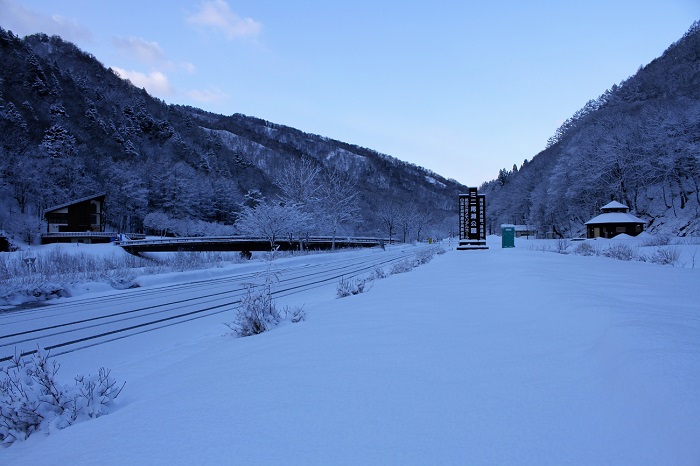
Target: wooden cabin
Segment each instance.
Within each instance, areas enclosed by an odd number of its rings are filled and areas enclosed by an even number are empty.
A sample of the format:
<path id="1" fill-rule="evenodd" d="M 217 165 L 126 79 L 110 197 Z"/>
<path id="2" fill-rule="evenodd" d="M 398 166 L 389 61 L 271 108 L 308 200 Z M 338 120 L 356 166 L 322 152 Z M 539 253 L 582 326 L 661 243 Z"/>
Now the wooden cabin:
<path id="1" fill-rule="evenodd" d="M 616 201 L 612 201 L 601 208 L 602 213 L 585 223 L 587 231 L 587 238 L 594 238 L 600 237 L 605 238 L 612 238 L 620 234 L 626 234 L 630 236 L 638 236 L 644 229 L 645 223 L 644 221 L 629 213 L 629 207 Z"/>
<path id="2" fill-rule="evenodd" d="M 67 242 L 82 242 L 86 243 L 99 242 L 109 242 L 112 234 L 104 233 L 104 216 L 103 209 L 105 194 L 100 194 L 72 201 L 46 210 L 44 214 L 47 225 L 46 234 L 42 234 L 42 243 Z"/>

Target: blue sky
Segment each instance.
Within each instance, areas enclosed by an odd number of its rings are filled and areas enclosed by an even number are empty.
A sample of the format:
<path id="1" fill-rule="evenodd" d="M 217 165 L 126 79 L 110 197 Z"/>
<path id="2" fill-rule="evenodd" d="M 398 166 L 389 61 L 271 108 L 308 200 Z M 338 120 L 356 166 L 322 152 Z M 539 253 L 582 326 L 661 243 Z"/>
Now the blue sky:
<path id="1" fill-rule="evenodd" d="M 427 168 L 471 186 L 495 178 L 500 168 L 512 168 L 540 152 L 560 124 L 586 103 L 660 55 L 700 17 L 700 3 L 696 0 L 588 0 L 584 2 L 503 0 L 490 2 L 469 0 L 420 2 L 387 0 L 332 2 L 325 0 L 297 0 L 290 2 L 259 0 L 169 0 L 165 2 L 122 0 L 0 0 L 0 26 L 22 36 L 36 32 L 61 35 L 165 102 L 191 105 L 222 114 L 242 113 L 369 148 Z"/>

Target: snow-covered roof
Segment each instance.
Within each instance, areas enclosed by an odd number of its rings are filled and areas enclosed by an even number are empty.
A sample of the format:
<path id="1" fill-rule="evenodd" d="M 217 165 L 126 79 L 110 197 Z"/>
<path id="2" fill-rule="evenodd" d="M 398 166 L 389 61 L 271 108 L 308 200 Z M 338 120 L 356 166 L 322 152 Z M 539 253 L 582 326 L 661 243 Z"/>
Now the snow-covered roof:
<path id="1" fill-rule="evenodd" d="M 613 209 L 629 209 L 629 207 L 621 203 L 616 201 L 613 201 L 600 208 L 602 209 L 600 210 Z"/>
<path id="2" fill-rule="evenodd" d="M 45 213 L 47 213 L 66 207 L 86 201 L 100 198 L 106 196 L 106 193 L 99 193 L 99 194 L 88 196 L 75 200 L 56 206 L 50 208 L 45 210 Z"/>
<path id="3" fill-rule="evenodd" d="M 513 228 L 517 231 L 533 231 L 537 229 L 533 226 L 514 224 L 501 224 L 501 227 L 509 227 Z"/>
<path id="4" fill-rule="evenodd" d="M 596 224 L 605 224 L 638 223 L 645 224 L 646 222 L 629 213 L 615 212 L 609 212 L 598 215 L 587 222 L 585 222 L 585 225 Z"/>

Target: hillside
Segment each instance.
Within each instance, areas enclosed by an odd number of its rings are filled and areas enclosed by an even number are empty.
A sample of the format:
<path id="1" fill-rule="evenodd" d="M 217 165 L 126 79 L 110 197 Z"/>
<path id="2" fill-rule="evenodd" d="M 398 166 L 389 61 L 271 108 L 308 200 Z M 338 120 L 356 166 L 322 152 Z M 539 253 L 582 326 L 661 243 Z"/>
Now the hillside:
<path id="1" fill-rule="evenodd" d="M 409 237 L 419 234 L 445 236 L 456 223 L 456 197 L 465 188 L 455 181 L 375 151 L 243 115 L 220 116 L 199 109 L 168 104 L 131 85 L 87 53 L 56 36 L 36 35 L 20 38 L 0 28 L 0 157 L 0 230 L 26 237 L 39 230 L 43 209 L 96 192 L 107 192 L 108 223 L 118 231 L 142 231 L 146 215 L 157 213 L 181 225 L 196 221 L 203 232 L 231 232 L 241 205 L 252 200 L 275 199 L 279 192 L 277 179 L 290 166 L 306 159 L 322 171 L 343 173 L 358 191 L 359 218 L 343 225 L 343 232 L 367 235 L 386 234 L 386 227 L 376 213 L 389 206 L 409 217 L 421 217 L 428 227 L 410 227 Z"/>
<path id="2" fill-rule="evenodd" d="M 501 171 L 497 179 L 484 184 L 481 189 L 486 192 L 491 226 L 495 230 L 501 223 L 527 223 L 537 227 L 540 232 L 566 236 L 582 234 L 583 223 L 598 213 L 601 206 L 615 199 L 628 205 L 635 214 L 648 221 L 649 230 L 682 236 L 700 234 L 700 23 L 696 22 L 682 38 L 667 49 L 663 55 L 640 69 L 634 76 L 611 88 L 598 98 L 589 102 L 563 125 L 551 139 L 546 149 L 519 167 Z"/>

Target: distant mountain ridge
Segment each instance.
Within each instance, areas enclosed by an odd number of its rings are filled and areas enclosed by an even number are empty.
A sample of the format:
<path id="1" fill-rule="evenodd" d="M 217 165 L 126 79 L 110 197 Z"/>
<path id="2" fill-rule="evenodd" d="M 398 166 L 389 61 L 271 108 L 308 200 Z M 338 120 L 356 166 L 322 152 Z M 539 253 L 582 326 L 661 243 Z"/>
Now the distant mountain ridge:
<path id="1" fill-rule="evenodd" d="M 188 106 L 169 105 L 128 83 L 89 54 L 58 37 L 38 34 L 21 38 L 0 28 L 0 148 L 0 229 L 11 230 L 17 214 L 37 218 L 46 207 L 96 192 L 107 192 L 108 220 L 121 231 L 140 230 L 147 213 L 161 212 L 174 218 L 232 225 L 241 204 L 251 195 L 272 199 L 280 192 L 273 182 L 287 164 L 309 157 L 321 167 L 338 169 L 356 179 L 360 197 L 360 219 L 346 226 L 346 233 L 382 234 L 385 227 L 375 213 L 387 202 L 431 216 L 432 234 L 444 236 L 456 225 L 456 198 L 466 188 L 456 181 L 375 151 L 243 115 L 218 115 Z"/>
<path id="2" fill-rule="evenodd" d="M 497 179 L 486 183 L 480 188 L 486 195 L 491 228 L 495 230 L 501 223 L 527 223 L 542 232 L 561 237 L 584 234 L 583 223 L 599 213 L 599 208 L 613 199 L 628 205 L 634 213 L 646 221 L 651 231 L 676 235 L 700 235 L 700 22 L 695 22 L 683 37 L 667 49 L 661 56 L 642 68 L 633 76 L 591 101 L 564 123 L 550 141 L 547 148 L 519 167 L 501 170 Z"/>

